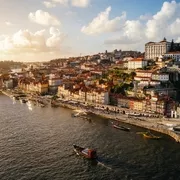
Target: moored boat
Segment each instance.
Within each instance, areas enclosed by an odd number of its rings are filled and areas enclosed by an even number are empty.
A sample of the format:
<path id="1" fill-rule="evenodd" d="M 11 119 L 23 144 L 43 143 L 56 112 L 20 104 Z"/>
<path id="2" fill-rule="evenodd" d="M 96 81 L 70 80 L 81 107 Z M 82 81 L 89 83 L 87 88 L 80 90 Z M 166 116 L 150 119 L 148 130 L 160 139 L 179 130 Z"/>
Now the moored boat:
<path id="1" fill-rule="evenodd" d="M 70 115 L 73 117 L 78 117 L 87 115 L 87 113 L 85 111 L 76 109 L 77 110 L 73 110 L 73 113 Z"/>
<path id="2" fill-rule="evenodd" d="M 92 149 L 86 148 L 81 147 L 74 144 L 73 146 L 74 150 L 74 152 L 78 155 L 80 155 L 88 159 L 96 159 L 97 157 L 97 155 L 96 150 Z"/>
<path id="3" fill-rule="evenodd" d="M 174 129 L 172 130 L 180 132 L 180 126 L 176 126 L 172 128 Z"/>
<path id="4" fill-rule="evenodd" d="M 130 128 L 124 127 L 125 126 L 115 125 L 113 124 L 112 126 L 117 129 L 119 129 L 125 131 L 130 131 Z"/>
<path id="5" fill-rule="evenodd" d="M 161 137 L 160 136 L 156 136 L 149 132 L 145 132 L 144 134 L 143 132 L 143 136 L 146 138 L 151 139 L 160 139 Z"/>
<path id="6" fill-rule="evenodd" d="M 26 103 L 28 101 L 25 99 L 20 99 L 21 104 L 22 103 Z"/>

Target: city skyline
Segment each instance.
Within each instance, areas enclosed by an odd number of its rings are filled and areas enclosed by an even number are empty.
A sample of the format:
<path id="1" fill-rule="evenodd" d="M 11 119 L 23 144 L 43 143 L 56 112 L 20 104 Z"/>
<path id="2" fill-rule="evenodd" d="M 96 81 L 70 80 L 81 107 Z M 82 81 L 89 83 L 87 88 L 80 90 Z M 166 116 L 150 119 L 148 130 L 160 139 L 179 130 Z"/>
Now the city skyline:
<path id="1" fill-rule="evenodd" d="M 166 1 L 160 0 L 156 1 L 128 0 L 113 0 L 109 2 L 105 0 L 48 0 L 44 1 L 40 0 L 29 0 L 16 2 L 12 0 L 1 0 L 0 13 L 0 60 L 9 59 L 23 61 L 43 61 L 61 57 L 65 57 L 83 55 L 93 54 L 107 50 L 119 49 L 126 50 L 133 50 L 144 51 L 144 46 L 147 41 L 159 41 L 166 37 L 170 42 L 173 38 L 175 42 L 180 42 L 180 34 L 179 30 L 180 26 L 180 1 Z"/>

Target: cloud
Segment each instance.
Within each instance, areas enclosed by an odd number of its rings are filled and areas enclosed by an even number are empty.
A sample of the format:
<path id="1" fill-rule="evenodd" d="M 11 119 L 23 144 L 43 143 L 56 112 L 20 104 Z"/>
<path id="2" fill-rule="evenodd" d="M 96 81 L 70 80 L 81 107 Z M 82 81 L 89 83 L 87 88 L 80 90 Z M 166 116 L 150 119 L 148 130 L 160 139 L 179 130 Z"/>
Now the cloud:
<path id="1" fill-rule="evenodd" d="M 57 3 L 59 3 L 65 6 L 68 6 L 69 0 L 52 0 L 52 2 Z"/>
<path id="2" fill-rule="evenodd" d="M 61 42 L 65 39 L 66 35 L 60 32 L 59 29 L 55 28 L 56 27 L 51 27 L 49 31 L 49 32 L 51 36 L 51 37 L 48 38 L 46 42 L 47 47 L 53 48 L 55 47 L 59 47 L 60 43 Z"/>
<path id="3" fill-rule="evenodd" d="M 152 18 L 153 19 L 148 20 L 146 26 L 146 35 L 148 39 L 156 39 L 158 37 L 162 36 L 162 32 L 165 32 L 163 33 L 165 36 L 169 34 L 168 30 L 169 24 L 174 21 L 176 17 L 179 17 L 180 13 L 180 6 L 179 2 L 178 4 L 174 1 L 170 2 L 164 2 L 162 7 L 160 11 L 155 14 Z"/>
<path id="4" fill-rule="evenodd" d="M 111 7 L 108 7 L 106 10 L 98 14 L 98 16 L 93 19 L 87 26 L 83 26 L 81 30 L 81 32 L 82 32 L 88 35 L 98 34 L 108 32 L 113 32 L 118 30 L 122 28 L 122 24 L 123 24 L 126 18 L 126 12 L 123 12 L 121 16 L 119 17 L 115 17 L 115 18 L 110 20 L 109 18 L 110 10 L 111 12 Z"/>
<path id="5" fill-rule="evenodd" d="M 180 42 L 180 37 L 179 37 L 174 41 L 178 43 Z"/>
<path id="6" fill-rule="evenodd" d="M 72 6 L 84 8 L 84 7 L 88 7 L 90 3 L 90 0 L 71 0 L 71 2 Z"/>
<path id="7" fill-rule="evenodd" d="M 29 13 L 29 16 L 28 17 L 30 20 L 31 21 L 38 24 L 46 26 L 56 26 L 60 25 L 60 21 L 54 16 L 50 14 L 47 12 L 40 10 L 35 11 L 37 12 L 33 12 Z"/>
<path id="8" fill-rule="evenodd" d="M 180 18 L 177 18 L 170 26 L 170 30 L 173 36 L 174 35 L 177 36 L 175 35 L 180 35 Z"/>
<path id="9" fill-rule="evenodd" d="M 44 1 L 43 4 L 48 8 L 52 8 L 57 6 L 52 2 L 48 1 Z"/>
<path id="10" fill-rule="evenodd" d="M 165 37 L 170 41 L 175 38 L 176 42 L 180 42 L 180 30 L 179 32 L 180 26 L 180 3 L 177 3 L 174 1 L 171 2 L 164 2 L 160 10 L 152 16 L 149 16 L 147 20 L 144 15 L 140 16 L 139 20 L 128 20 L 124 21 L 124 24 L 122 24 L 122 28 L 117 32 L 116 32 L 114 36 L 108 38 L 103 42 L 107 45 L 111 45 L 113 46 L 119 44 L 122 46 L 120 47 L 125 47 L 129 50 L 129 47 L 133 47 L 137 49 L 144 49 L 144 44 L 148 42 L 149 41 L 159 41 L 163 39 Z"/>
<path id="11" fill-rule="evenodd" d="M 132 39 L 130 39 L 124 36 L 120 36 L 122 37 L 116 38 L 118 37 L 112 38 L 105 40 L 105 44 L 108 44 L 106 45 L 111 44 L 133 44 L 137 42 L 138 41 L 136 41 Z"/>
<path id="12" fill-rule="evenodd" d="M 153 17 L 149 14 L 143 14 L 145 15 L 140 15 L 139 19 L 143 21 L 145 21 L 151 19 Z"/>
<path id="13" fill-rule="evenodd" d="M 11 22 L 7 21 L 4 23 L 8 26 L 13 26 L 13 24 Z"/>
<path id="14" fill-rule="evenodd" d="M 85 8 L 89 6 L 90 4 L 90 0 L 52 0 L 53 3 L 58 3 L 65 6 L 71 5 L 75 7 Z"/>
<path id="15" fill-rule="evenodd" d="M 49 32 L 49 37 L 47 37 L 45 36 L 46 30 L 41 30 L 34 33 L 33 33 L 28 30 L 20 30 L 13 35 L 11 36 L 3 36 L 3 37 L 0 41 L 0 46 L 4 53 L 11 54 L 21 53 L 19 54 L 28 53 L 36 53 L 36 54 L 44 52 L 55 52 L 60 50 L 60 46 L 62 42 L 65 38 L 66 37 L 65 34 L 61 33 L 58 29 L 54 27 L 50 27 Z"/>
<path id="16" fill-rule="evenodd" d="M 143 29 L 143 25 L 138 20 L 134 21 L 127 20 L 125 23 L 123 28 L 120 33 L 117 34 L 119 35 L 113 38 L 111 38 L 107 40 L 105 40 L 105 44 L 134 44 L 142 40 L 143 38 L 144 40 L 144 35 L 142 29 Z"/>
<path id="17" fill-rule="evenodd" d="M 76 16 L 78 14 L 76 12 L 72 11 L 67 11 L 65 14 L 65 15 L 70 16 Z"/>

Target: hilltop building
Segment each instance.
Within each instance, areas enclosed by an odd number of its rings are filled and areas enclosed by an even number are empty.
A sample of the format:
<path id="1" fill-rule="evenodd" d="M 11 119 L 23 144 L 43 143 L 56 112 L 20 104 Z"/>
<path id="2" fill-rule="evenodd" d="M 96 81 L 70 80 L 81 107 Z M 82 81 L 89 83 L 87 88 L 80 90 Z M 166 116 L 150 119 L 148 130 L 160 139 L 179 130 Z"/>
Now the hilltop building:
<path id="1" fill-rule="evenodd" d="M 145 44 L 145 59 L 151 59 L 155 60 L 161 56 L 167 54 L 169 52 L 178 51 L 180 47 L 180 43 L 174 43 L 172 39 L 172 42 L 168 42 L 165 37 L 162 41 L 158 42 L 149 42 Z"/>

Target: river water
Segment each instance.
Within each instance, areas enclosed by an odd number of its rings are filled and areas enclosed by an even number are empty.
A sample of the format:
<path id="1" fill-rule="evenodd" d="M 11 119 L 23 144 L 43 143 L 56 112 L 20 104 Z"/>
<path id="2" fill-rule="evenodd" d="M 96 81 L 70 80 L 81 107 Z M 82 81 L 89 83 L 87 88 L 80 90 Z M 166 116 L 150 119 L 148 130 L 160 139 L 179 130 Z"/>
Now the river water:
<path id="1" fill-rule="evenodd" d="M 151 179 L 158 180 L 176 180 L 180 179 L 180 144 L 176 143 L 173 139 L 164 135 L 161 140 L 148 140 L 135 133 L 139 131 L 144 131 L 144 129 L 133 126 L 125 125 L 131 128 L 130 133 L 112 128 L 109 120 L 96 116 L 91 116 L 91 122 L 83 119 L 71 117 L 72 110 L 61 108 L 41 107 L 35 106 L 31 107 L 19 102 L 13 102 L 8 96 L 0 95 L 0 180 L 89 180 L 147 180 Z M 72 147 L 73 143 L 79 145 L 86 147 L 91 147 L 96 149 L 99 157 L 98 163 L 85 159 L 74 154 Z"/>

